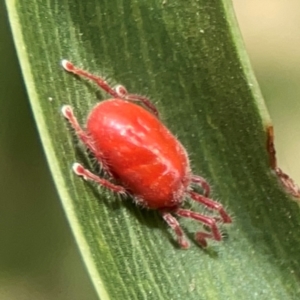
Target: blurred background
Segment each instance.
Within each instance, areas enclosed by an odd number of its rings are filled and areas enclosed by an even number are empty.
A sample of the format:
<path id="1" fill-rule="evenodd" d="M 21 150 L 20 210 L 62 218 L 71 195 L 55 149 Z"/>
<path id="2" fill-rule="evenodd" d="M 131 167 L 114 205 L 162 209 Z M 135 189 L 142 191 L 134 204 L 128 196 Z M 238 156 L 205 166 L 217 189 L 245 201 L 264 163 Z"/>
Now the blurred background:
<path id="1" fill-rule="evenodd" d="M 0 256 L 0 300 L 70 299 L 74 300 L 85 299 L 92 300 L 97 299 L 68 226 L 45 159 L 31 111 L 15 51 L 3 1 L 0 0 L 0 116 L 1 123 L 0 130 Z M 284 1 L 280 0 L 233 0 L 238 20 L 249 55 L 275 128 L 276 144 L 280 166 L 300 184 L 300 162 L 299 158 L 300 144 L 300 70 L 299 66 L 300 58 L 300 4 L 299 0 Z"/>
<path id="2" fill-rule="evenodd" d="M 300 30 L 300 1 L 296 0 L 283 1 L 279 0 L 253 0 L 249 1 L 239 0 L 233 0 L 237 18 L 251 62 L 262 92 L 275 129 L 275 139 L 279 162 L 280 167 L 290 175 L 294 180 L 300 184 L 300 74 Z"/>

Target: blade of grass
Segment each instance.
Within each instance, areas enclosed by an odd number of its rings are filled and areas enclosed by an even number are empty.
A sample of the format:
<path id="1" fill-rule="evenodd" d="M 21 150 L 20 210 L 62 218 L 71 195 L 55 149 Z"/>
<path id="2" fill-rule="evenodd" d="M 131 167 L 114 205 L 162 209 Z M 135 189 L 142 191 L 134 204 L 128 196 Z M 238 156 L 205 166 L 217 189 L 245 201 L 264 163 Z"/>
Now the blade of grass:
<path id="1" fill-rule="evenodd" d="M 243 47 L 230 2 L 225 0 L 207 1 L 112 0 L 108 1 L 49 1 L 37 0 L 29 2 L 6 0 L 7 6 L 24 77 L 47 157 L 69 221 L 95 287 L 101 299 L 294 299 L 299 295 L 299 233 L 300 225 L 297 207 L 283 191 L 270 171 L 266 149 L 265 127 L 270 123 L 260 92 Z M 64 73 L 58 63 L 63 57 L 93 72 L 108 76 L 125 85 L 129 91 L 149 95 L 158 106 L 165 122 L 178 136 L 189 151 L 195 172 L 207 177 L 213 186 L 213 196 L 226 205 L 235 218 L 234 225 L 226 230 L 228 238 L 221 244 L 204 251 L 194 244 L 188 252 L 178 249 L 166 226 L 155 212 L 142 210 L 129 202 L 122 202 L 111 194 L 83 182 L 72 174 L 70 167 L 73 161 L 88 163 L 82 149 L 78 147 L 59 111 L 62 104 L 71 104 L 82 124 L 88 111 L 97 102 L 95 87 Z M 190 234 L 198 229 L 197 224 L 181 221 Z"/>

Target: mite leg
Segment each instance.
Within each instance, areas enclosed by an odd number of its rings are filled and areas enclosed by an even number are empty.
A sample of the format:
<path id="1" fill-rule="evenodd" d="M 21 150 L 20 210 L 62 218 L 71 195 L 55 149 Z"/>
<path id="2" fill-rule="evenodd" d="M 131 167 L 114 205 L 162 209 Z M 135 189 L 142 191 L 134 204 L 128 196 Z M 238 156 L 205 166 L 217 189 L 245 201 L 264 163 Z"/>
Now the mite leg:
<path id="1" fill-rule="evenodd" d="M 124 187 L 116 185 L 94 174 L 87 169 L 86 169 L 81 165 L 78 163 L 74 163 L 73 166 L 73 170 L 76 175 L 81 176 L 86 180 L 89 180 L 95 182 L 104 187 L 108 189 L 113 192 L 120 194 L 126 194 L 126 191 Z"/>
<path id="2" fill-rule="evenodd" d="M 107 174 L 111 176 L 110 170 L 109 169 L 103 160 L 101 154 L 99 150 L 95 149 L 94 145 L 92 141 L 87 134 L 80 126 L 75 116 L 71 107 L 65 104 L 62 108 L 62 112 L 64 116 L 69 122 L 72 127 L 79 138 L 83 143 L 93 154 L 102 168 Z"/>
<path id="3" fill-rule="evenodd" d="M 157 117 L 159 118 L 159 113 L 157 109 L 153 103 L 147 98 L 143 96 L 135 94 L 129 94 L 124 86 L 120 85 L 117 85 L 115 89 L 119 96 L 122 99 L 134 102 L 140 102 L 147 108 Z"/>
<path id="4" fill-rule="evenodd" d="M 295 200 L 299 201 L 300 197 L 300 189 L 298 185 L 294 182 L 292 178 L 291 178 L 279 168 L 277 167 L 275 171 L 276 171 L 276 174 L 279 179 L 287 192 L 296 199 Z"/>
<path id="5" fill-rule="evenodd" d="M 217 241 L 221 241 L 222 240 L 222 236 L 220 231 L 217 226 L 216 220 L 212 217 L 207 216 L 188 210 L 179 208 L 173 213 L 175 213 L 179 216 L 187 218 L 190 218 L 200 222 L 204 224 L 210 228 L 211 232 L 197 232 L 195 236 L 195 237 L 197 241 L 202 247 L 206 247 L 207 243 L 206 239 L 212 239 Z"/>
<path id="6" fill-rule="evenodd" d="M 212 210 L 214 210 L 218 212 L 221 217 L 221 221 L 224 223 L 232 223 L 232 221 L 231 217 L 227 214 L 225 210 L 221 204 L 209 198 L 203 196 L 194 192 L 188 192 L 192 199 L 202 204 L 208 208 Z"/>
<path id="7" fill-rule="evenodd" d="M 154 105 L 148 98 L 138 95 L 133 94 L 129 94 L 126 89 L 126 88 L 120 85 L 115 88 L 115 89 L 112 87 L 102 78 L 94 75 L 73 65 L 72 63 L 66 60 L 62 60 L 62 65 L 63 67 L 66 71 L 74 73 L 76 75 L 84 77 L 89 79 L 94 82 L 101 88 L 105 91 L 112 96 L 116 98 L 120 98 L 125 100 L 137 102 L 140 102 L 150 110 L 154 115 L 158 117 L 158 111 Z"/>
<path id="8" fill-rule="evenodd" d="M 179 223 L 176 219 L 176 218 L 172 216 L 169 212 L 164 211 L 160 211 L 161 214 L 163 218 L 166 222 L 174 231 L 177 237 L 178 243 L 179 244 L 181 248 L 185 249 L 189 248 L 189 243 L 186 241 L 184 233 Z"/>
<path id="9" fill-rule="evenodd" d="M 293 179 L 279 168 L 277 164 L 276 152 L 274 142 L 274 132 L 273 125 L 272 127 L 271 125 L 267 127 L 267 149 L 269 156 L 269 161 L 271 169 L 274 171 L 277 177 L 280 181 L 287 193 L 294 197 L 296 201 L 299 201 L 300 197 L 300 190 L 299 186 L 295 183 Z"/>
<path id="10" fill-rule="evenodd" d="M 192 175 L 191 181 L 193 182 L 191 183 L 195 183 L 201 186 L 204 191 L 204 194 L 207 198 L 209 196 L 210 192 L 210 186 L 206 180 L 202 177 L 197 175 Z"/>
<path id="11" fill-rule="evenodd" d="M 96 150 L 91 140 L 84 130 L 82 129 L 77 120 L 75 116 L 71 107 L 72 106 L 66 105 L 65 104 L 62 108 L 62 112 L 63 116 L 67 119 L 72 127 L 75 131 L 79 138 L 87 148 L 91 150 L 95 155 L 96 151 Z"/>
<path id="12" fill-rule="evenodd" d="M 273 170 L 276 170 L 277 168 L 277 163 L 276 152 L 274 144 L 274 132 L 273 125 L 272 127 L 271 125 L 267 127 L 267 150 L 269 154 L 269 159 L 270 165 Z"/>

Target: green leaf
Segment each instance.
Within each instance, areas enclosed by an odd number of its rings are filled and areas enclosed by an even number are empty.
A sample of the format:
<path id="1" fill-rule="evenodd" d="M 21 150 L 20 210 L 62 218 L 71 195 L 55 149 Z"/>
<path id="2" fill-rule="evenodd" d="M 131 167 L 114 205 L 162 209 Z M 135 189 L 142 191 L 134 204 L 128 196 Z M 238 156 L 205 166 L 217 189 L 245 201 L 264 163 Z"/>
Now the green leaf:
<path id="1" fill-rule="evenodd" d="M 298 207 L 284 192 L 270 169 L 266 146 L 266 127 L 270 122 L 257 84 L 244 49 L 230 2 L 225 0 L 173 0 L 48 1 L 36 0 L 31 2 L 6 0 L 17 49 L 26 84 L 44 148 L 67 216 L 95 287 L 101 299 L 298 299 L 300 295 L 299 278 L 300 225 Z M 99 94 L 95 86 L 64 72 L 59 63 L 63 57 L 94 73 L 108 76 L 113 82 L 124 84 L 129 91 L 149 96 L 159 108 L 164 121 L 188 149 L 194 172 L 208 178 L 213 188 L 213 197 L 223 203 L 234 218 L 234 225 L 225 229 L 226 237 L 223 242 L 203 250 L 193 242 L 189 251 L 179 249 L 170 230 L 156 212 L 142 209 L 74 176 L 70 168 L 74 160 L 89 165 L 88 158 L 69 129 L 60 112 L 62 104 L 71 104 L 82 125 L 88 112 L 98 100 Z M 194 233 L 200 226 L 194 222 L 180 220 L 192 241 Z M 193 209 L 201 211 L 199 206 L 193 205 Z M 102 93 L 101 99 L 108 97 Z"/>

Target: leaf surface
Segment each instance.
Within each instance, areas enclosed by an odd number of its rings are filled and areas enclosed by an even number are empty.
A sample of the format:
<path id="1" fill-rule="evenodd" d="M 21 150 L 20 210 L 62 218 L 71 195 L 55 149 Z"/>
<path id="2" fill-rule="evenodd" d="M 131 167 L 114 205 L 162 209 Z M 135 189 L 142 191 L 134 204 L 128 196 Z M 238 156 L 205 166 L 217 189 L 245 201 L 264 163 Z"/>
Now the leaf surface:
<path id="1" fill-rule="evenodd" d="M 94 285 L 101 299 L 296 299 L 300 296 L 299 277 L 300 225 L 298 208 L 283 191 L 269 168 L 266 146 L 265 127 L 271 123 L 244 49 L 230 1 L 182 0 L 148 0 L 34 1 L 7 0 L 6 4 L 23 73 L 34 113 L 51 170 L 61 197 L 63 206 Z M 156 212 L 143 210 L 131 203 L 81 180 L 72 173 L 71 166 L 74 160 L 92 166 L 61 114 L 60 109 L 63 104 L 71 104 L 80 122 L 84 124 L 88 112 L 99 99 L 105 99 L 107 95 L 100 93 L 94 85 L 64 72 L 59 64 L 63 57 L 94 73 L 106 76 L 110 82 L 124 84 L 130 92 L 149 96 L 158 107 L 164 121 L 186 147 L 190 155 L 194 172 L 208 179 L 213 188 L 212 196 L 223 204 L 234 218 L 233 226 L 226 228 L 224 242 L 203 250 L 194 243 L 188 251 L 179 249 L 170 230 Z M 199 229 L 199 225 L 182 219 L 187 235 L 193 242 L 193 233 Z M 187 202 L 186 206 L 201 211 L 201 207 Z"/>

